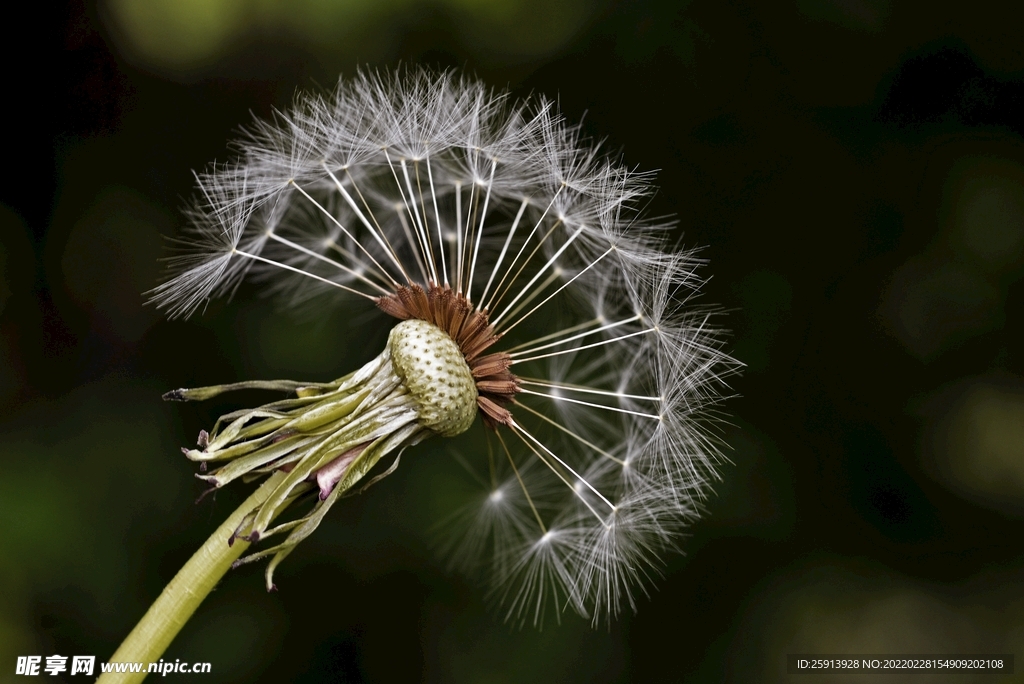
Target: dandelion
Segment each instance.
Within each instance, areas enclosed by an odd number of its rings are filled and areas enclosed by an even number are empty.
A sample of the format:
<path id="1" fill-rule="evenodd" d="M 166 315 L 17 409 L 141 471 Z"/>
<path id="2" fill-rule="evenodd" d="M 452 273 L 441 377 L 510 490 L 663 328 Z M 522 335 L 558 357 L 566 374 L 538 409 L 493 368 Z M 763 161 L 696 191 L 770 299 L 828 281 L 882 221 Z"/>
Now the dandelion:
<path id="1" fill-rule="evenodd" d="M 444 548 L 454 566 L 489 572 L 508 620 L 534 623 L 569 606 L 597 622 L 634 603 L 687 523 L 695 519 L 721 457 L 710 427 L 735 364 L 724 352 L 709 309 L 692 303 L 702 283 L 697 255 L 672 249 L 666 224 L 646 220 L 638 211 L 651 192 L 650 178 L 606 157 L 542 97 L 518 102 L 469 78 L 412 69 L 389 75 L 361 73 L 328 96 L 302 95 L 291 110 L 254 125 L 237 145 L 238 160 L 200 173 L 189 233 L 171 264 L 177 275 L 152 291 L 152 300 L 172 317 L 189 317 L 214 297 L 231 295 L 246 278 L 292 306 L 323 296 L 376 314 L 379 325 L 392 328 L 385 348 L 365 366 L 333 382 L 262 381 L 170 392 L 169 400 L 201 400 L 240 387 L 287 391 L 291 396 L 255 409 L 228 413 L 186 453 L 214 488 L 242 479 L 269 477 L 265 499 L 241 515 L 227 540 L 270 544 L 237 562 L 271 557 L 265 573 L 269 589 L 278 563 L 313 532 L 340 496 L 393 472 L 407 449 L 430 437 L 453 439 L 473 428 L 484 432 L 488 449 L 458 458 L 482 487 L 479 499 L 443 525 L 458 534 Z M 307 499 L 313 504 L 287 522 L 274 522 L 284 510 Z M 392 464 L 368 483 L 362 482 L 376 464 Z"/>

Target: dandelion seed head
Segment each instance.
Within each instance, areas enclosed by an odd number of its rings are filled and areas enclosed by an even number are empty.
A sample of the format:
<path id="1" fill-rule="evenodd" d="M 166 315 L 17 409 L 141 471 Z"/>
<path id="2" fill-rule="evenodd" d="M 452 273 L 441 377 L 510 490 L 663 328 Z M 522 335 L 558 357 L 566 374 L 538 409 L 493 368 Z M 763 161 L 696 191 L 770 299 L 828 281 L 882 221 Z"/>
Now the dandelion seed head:
<path id="1" fill-rule="evenodd" d="M 320 396 L 359 397 L 360 443 L 333 449 L 323 427 L 240 442 L 246 430 L 258 431 L 272 413 L 255 411 L 220 429 L 190 459 L 213 462 L 222 449 L 256 449 L 245 461 L 255 474 L 306 467 L 322 501 L 288 539 L 309 535 L 333 500 L 332 491 L 366 449 L 402 450 L 434 434 L 455 441 L 474 421 L 489 435 L 490 451 L 457 457 L 480 486 L 479 495 L 438 525 L 455 535 L 441 547 L 451 567 L 488 575 L 508 620 L 527 625 L 568 607 L 598 622 L 636 605 L 706 494 L 722 460 L 715 427 L 736 363 L 725 354 L 714 310 L 693 303 L 703 281 L 698 253 L 671 249 L 667 223 L 647 220 L 639 210 L 652 192 L 652 177 L 609 159 L 543 96 L 519 101 L 460 74 L 411 68 L 392 73 L 361 72 L 326 94 L 300 95 L 291 108 L 253 123 L 233 146 L 237 159 L 197 174 L 197 196 L 187 211 L 189 225 L 170 261 L 173 276 L 149 295 L 171 318 L 192 316 L 214 297 L 231 297 L 245 278 L 289 306 L 335 303 L 358 310 L 384 327 L 418 331 L 389 345 L 374 362 L 328 387 L 308 390 L 309 407 Z M 206 476 L 218 486 L 245 473 L 233 461 Z M 287 526 L 266 530 L 258 515 L 253 530 L 266 537 Z M 303 407 L 295 420 L 315 422 Z"/>

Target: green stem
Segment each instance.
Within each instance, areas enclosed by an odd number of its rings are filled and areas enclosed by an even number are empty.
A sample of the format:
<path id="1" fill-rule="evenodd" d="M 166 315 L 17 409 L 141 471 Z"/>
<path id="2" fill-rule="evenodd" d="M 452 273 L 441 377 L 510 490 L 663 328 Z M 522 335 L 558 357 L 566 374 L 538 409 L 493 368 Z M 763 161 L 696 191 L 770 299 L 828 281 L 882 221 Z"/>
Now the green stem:
<path id="1" fill-rule="evenodd" d="M 249 543 L 239 539 L 229 546 L 228 539 L 240 524 L 245 516 L 265 501 L 285 477 L 284 472 L 275 472 L 222 523 L 173 578 L 136 626 L 110 658 L 110 662 L 129 663 L 142 663 L 142 673 L 103 673 L 97 684 L 125 684 L 141 682 L 146 676 L 148 664 L 159 660 L 166 649 L 205 598 L 229 569 L 248 547 Z"/>

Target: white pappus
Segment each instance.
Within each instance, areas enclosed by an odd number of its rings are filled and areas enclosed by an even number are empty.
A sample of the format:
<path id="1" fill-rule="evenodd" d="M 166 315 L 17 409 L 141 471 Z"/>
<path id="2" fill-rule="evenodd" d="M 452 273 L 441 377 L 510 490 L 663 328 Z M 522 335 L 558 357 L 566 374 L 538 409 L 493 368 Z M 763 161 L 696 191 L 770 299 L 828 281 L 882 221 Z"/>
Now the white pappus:
<path id="1" fill-rule="evenodd" d="M 271 499 L 248 516 L 235 534 L 252 542 L 281 533 L 283 541 L 242 560 L 274 555 L 266 573 L 269 587 L 276 564 L 318 525 L 329 507 L 385 455 L 402 450 L 434 434 L 451 439 L 473 425 L 487 433 L 487 452 L 458 457 L 482 485 L 479 499 L 445 524 L 457 533 L 445 550 L 454 565 L 489 571 L 509 621 L 539 623 L 546 609 L 572 608 L 598 622 L 634 603 L 687 523 L 695 519 L 722 457 L 711 427 L 737 363 L 725 354 L 709 308 L 692 304 L 702 282 L 695 253 L 675 251 L 665 226 L 639 215 L 652 179 L 607 158 L 543 98 L 516 101 L 469 78 L 412 68 L 387 75 L 363 73 L 342 82 L 331 95 L 301 95 L 292 109 L 251 127 L 236 145 L 238 159 L 200 174 L 188 232 L 170 263 L 175 275 L 150 295 L 172 317 L 189 316 L 214 296 L 230 296 L 244 278 L 252 277 L 274 295 L 300 301 L 330 292 L 346 306 L 378 309 L 379 325 L 394 327 L 386 349 L 363 368 L 332 383 L 265 381 L 170 392 L 168 399 L 202 399 L 239 386 L 291 391 L 291 398 L 225 416 L 187 452 L 216 488 L 241 477 L 288 473 Z M 285 507 L 304 497 L 315 502 L 309 513 L 273 527 L 273 520 Z"/>

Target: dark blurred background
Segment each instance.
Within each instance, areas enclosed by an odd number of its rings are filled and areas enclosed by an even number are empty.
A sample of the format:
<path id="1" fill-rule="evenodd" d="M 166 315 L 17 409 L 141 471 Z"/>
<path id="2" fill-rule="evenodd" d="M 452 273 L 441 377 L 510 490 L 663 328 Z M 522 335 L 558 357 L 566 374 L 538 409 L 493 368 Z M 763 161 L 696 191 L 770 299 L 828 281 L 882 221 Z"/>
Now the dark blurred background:
<path id="1" fill-rule="evenodd" d="M 630 166 L 660 170 L 652 213 L 675 215 L 686 246 L 703 246 L 712 278 L 701 301 L 723 306 L 735 355 L 746 364 L 723 436 L 733 449 L 714 498 L 637 610 L 598 630 L 572 615 L 539 630 L 507 627 L 476 581 L 448 573 L 432 547 L 432 525 L 445 514 L 449 459 L 427 447 L 369 494 L 348 501 L 277 571 L 278 593 L 266 595 L 258 567 L 231 572 L 164 657 L 213 663 L 205 682 L 784 682 L 786 652 L 1024 653 L 1024 59 L 1024 18 L 1014 2 L 931 3 L 878 0 L 789 0 L 785 2 L 546 0 L 99 0 L 32 6 L 30 21 L 7 21 L 4 166 L 0 202 L 0 681 L 12 680 L 16 655 L 93 654 L 104 661 L 181 564 L 240 499 L 240 490 L 192 504 L 202 488 L 178 449 L 235 403 L 165 406 L 159 395 L 170 388 L 266 377 L 330 379 L 353 367 L 368 333 L 339 308 L 296 319 L 247 291 L 187 322 L 165 322 L 139 294 L 159 281 L 163 237 L 176 234 L 194 170 L 230 155 L 227 144 L 242 124 L 288 105 L 297 89 L 327 88 L 360 65 L 387 68 L 403 62 L 463 69 L 518 95 L 543 92 Z M 1011 677 L 914 675 L 914 681 L 1024 681 Z"/>

